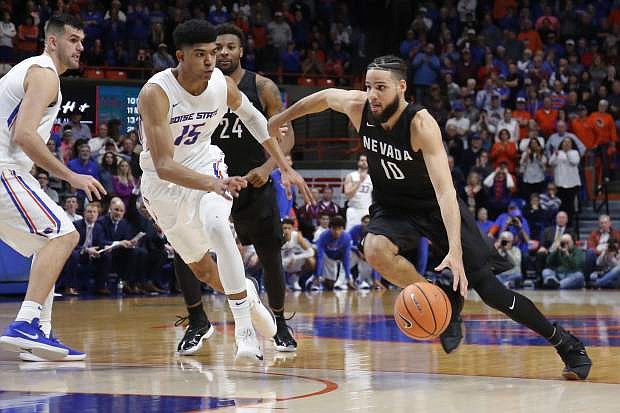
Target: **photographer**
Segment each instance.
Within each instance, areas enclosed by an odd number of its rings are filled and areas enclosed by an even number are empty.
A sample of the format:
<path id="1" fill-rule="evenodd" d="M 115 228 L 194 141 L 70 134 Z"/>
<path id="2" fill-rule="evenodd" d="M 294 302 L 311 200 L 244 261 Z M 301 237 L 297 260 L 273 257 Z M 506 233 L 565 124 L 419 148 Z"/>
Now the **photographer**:
<path id="1" fill-rule="evenodd" d="M 620 258 L 618 252 L 618 244 L 613 238 L 608 241 L 607 249 L 598 258 L 596 264 L 603 270 L 592 273 L 591 278 L 596 288 L 620 288 Z"/>
<path id="2" fill-rule="evenodd" d="M 501 257 L 505 257 L 508 261 L 512 263 L 513 267 L 497 275 L 498 280 L 509 288 L 513 289 L 521 286 L 523 279 L 521 268 L 521 263 L 522 255 L 520 249 L 513 245 L 514 237 L 512 233 L 508 231 L 505 231 L 500 234 L 499 240 L 495 243 L 495 247 Z"/>
<path id="3" fill-rule="evenodd" d="M 547 267 L 542 271 L 543 285 L 548 288 L 555 289 L 579 289 L 584 287 L 585 283 L 584 275 L 585 255 L 584 251 L 575 247 L 573 239 L 571 235 L 566 233 L 561 236 L 559 246 L 555 251 L 551 252 L 547 258 Z"/>
<path id="4" fill-rule="evenodd" d="M 512 233 L 514 238 L 512 243 L 521 250 L 522 254 L 528 254 L 528 243 L 530 239 L 530 231 L 528 222 L 522 215 L 521 211 L 516 203 L 513 201 L 510 202 L 506 213 L 502 213 L 496 220 L 494 228 L 494 233 L 498 233 L 500 234 L 506 231 Z"/>

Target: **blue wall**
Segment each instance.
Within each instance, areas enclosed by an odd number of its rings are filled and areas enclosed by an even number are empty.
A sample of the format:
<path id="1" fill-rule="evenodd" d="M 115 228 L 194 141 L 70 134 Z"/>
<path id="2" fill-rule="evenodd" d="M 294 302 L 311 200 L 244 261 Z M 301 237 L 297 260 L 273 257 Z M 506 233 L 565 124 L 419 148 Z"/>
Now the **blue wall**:
<path id="1" fill-rule="evenodd" d="M 8 246 L 0 240 L 0 294 L 20 294 L 25 292 L 29 275 L 31 259 L 24 257 Z"/>

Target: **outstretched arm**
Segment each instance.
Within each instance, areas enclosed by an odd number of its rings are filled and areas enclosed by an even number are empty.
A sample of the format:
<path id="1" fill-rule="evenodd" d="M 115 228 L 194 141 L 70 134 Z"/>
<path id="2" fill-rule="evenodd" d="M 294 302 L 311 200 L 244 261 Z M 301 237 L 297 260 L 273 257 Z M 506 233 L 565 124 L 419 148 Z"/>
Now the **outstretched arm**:
<path id="1" fill-rule="evenodd" d="M 461 238 L 461 217 L 456 193 L 450 172 L 447 155 L 442 142 L 441 133 L 436 121 L 425 109 L 416 114 L 411 123 L 411 145 L 414 150 L 422 150 L 423 157 L 437 198 L 448 239 L 449 247 L 448 255 L 436 269 L 439 271 L 447 267 L 451 269 L 454 276 L 453 289 L 460 285 L 461 294 L 466 297 L 467 289 L 467 280 L 463 269 Z"/>
<path id="2" fill-rule="evenodd" d="M 272 117 L 269 121 L 269 131 L 274 134 L 281 125 L 309 114 L 322 112 L 328 108 L 347 115 L 357 130 L 359 130 L 362 115 L 362 111 L 367 97 L 366 92 L 354 90 L 348 90 L 330 88 L 312 94 L 303 98 L 287 109 L 283 112 Z"/>
<path id="3" fill-rule="evenodd" d="M 237 177 L 222 180 L 215 177 L 203 174 L 186 167 L 173 159 L 174 147 L 171 130 L 169 126 L 169 101 L 161 87 L 155 84 L 146 84 L 140 92 L 138 108 L 147 141 L 148 149 L 153 160 L 156 172 L 159 178 L 184 187 L 206 191 L 213 191 L 227 198 L 226 191 L 230 190 L 233 195 L 237 195 L 238 191 L 245 186 L 245 181 Z"/>

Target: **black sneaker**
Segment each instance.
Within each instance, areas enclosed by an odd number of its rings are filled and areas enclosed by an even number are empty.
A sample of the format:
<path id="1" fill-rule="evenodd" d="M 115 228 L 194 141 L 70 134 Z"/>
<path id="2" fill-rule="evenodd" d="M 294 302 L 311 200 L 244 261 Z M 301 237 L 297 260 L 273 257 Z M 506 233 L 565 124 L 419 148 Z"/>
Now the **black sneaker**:
<path id="1" fill-rule="evenodd" d="M 177 347 L 177 353 L 181 355 L 191 355 L 199 351 L 203 345 L 203 341 L 209 338 L 214 332 L 214 328 L 208 319 L 204 323 L 193 321 L 188 317 L 183 317 L 177 316 L 178 320 L 175 322 L 175 326 L 178 326 L 188 322 L 188 324 L 184 335 Z"/>
<path id="2" fill-rule="evenodd" d="M 460 314 L 464 306 L 464 299 L 459 292 L 452 290 L 451 279 L 448 284 L 439 282 L 436 285 L 440 287 L 447 295 L 450 301 L 452 309 L 452 314 L 451 319 L 445 331 L 440 336 L 440 340 L 443 350 L 448 354 L 455 350 L 460 344 L 463 338 L 462 325 L 462 321 Z"/>
<path id="3" fill-rule="evenodd" d="M 586 352 L 584 344 L 577 338 L 569 332 L 564 330 L 561 326 L 554 324 L 559 333 L 560 342 L 555 346 L 556 350 L 566 365 L 562 372 L 562 376 L 568 380 L 585 380 L 587 377 L 592 366 L 592 362 Z"/>
<path id="4" fill-rule="evenodd" d="M 277 334 L 273 337 L 276 350 L 282 352 L 295 352 L 297 349 L 297 343 L 291 334 L 292 328 L 286 324 L 286 319 L 283 317 L 276 316 Z"/>

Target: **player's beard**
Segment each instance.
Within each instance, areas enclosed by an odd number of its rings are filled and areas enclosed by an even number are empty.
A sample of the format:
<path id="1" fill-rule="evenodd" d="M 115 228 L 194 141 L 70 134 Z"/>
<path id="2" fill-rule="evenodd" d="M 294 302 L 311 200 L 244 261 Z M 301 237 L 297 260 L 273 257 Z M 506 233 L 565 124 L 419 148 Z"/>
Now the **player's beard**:
<path id="1" fill-rule="evenodd" d="M 232 74 L 238 67 L 239 65 L 239 61 L 234 62 L 232 60 L 230 66 L 226 69 L 219 67 L 223 74 L 228 76 Z"/>
<path id="2" fill-rule="evenodd" d="M 400 100 L 397 94 L 392 102 L 388 104 L 380 114 L 374 114 L 371 110 L 371 114 L 375 122 L 384 123 L 398 110 L 400 101 Z"/>

